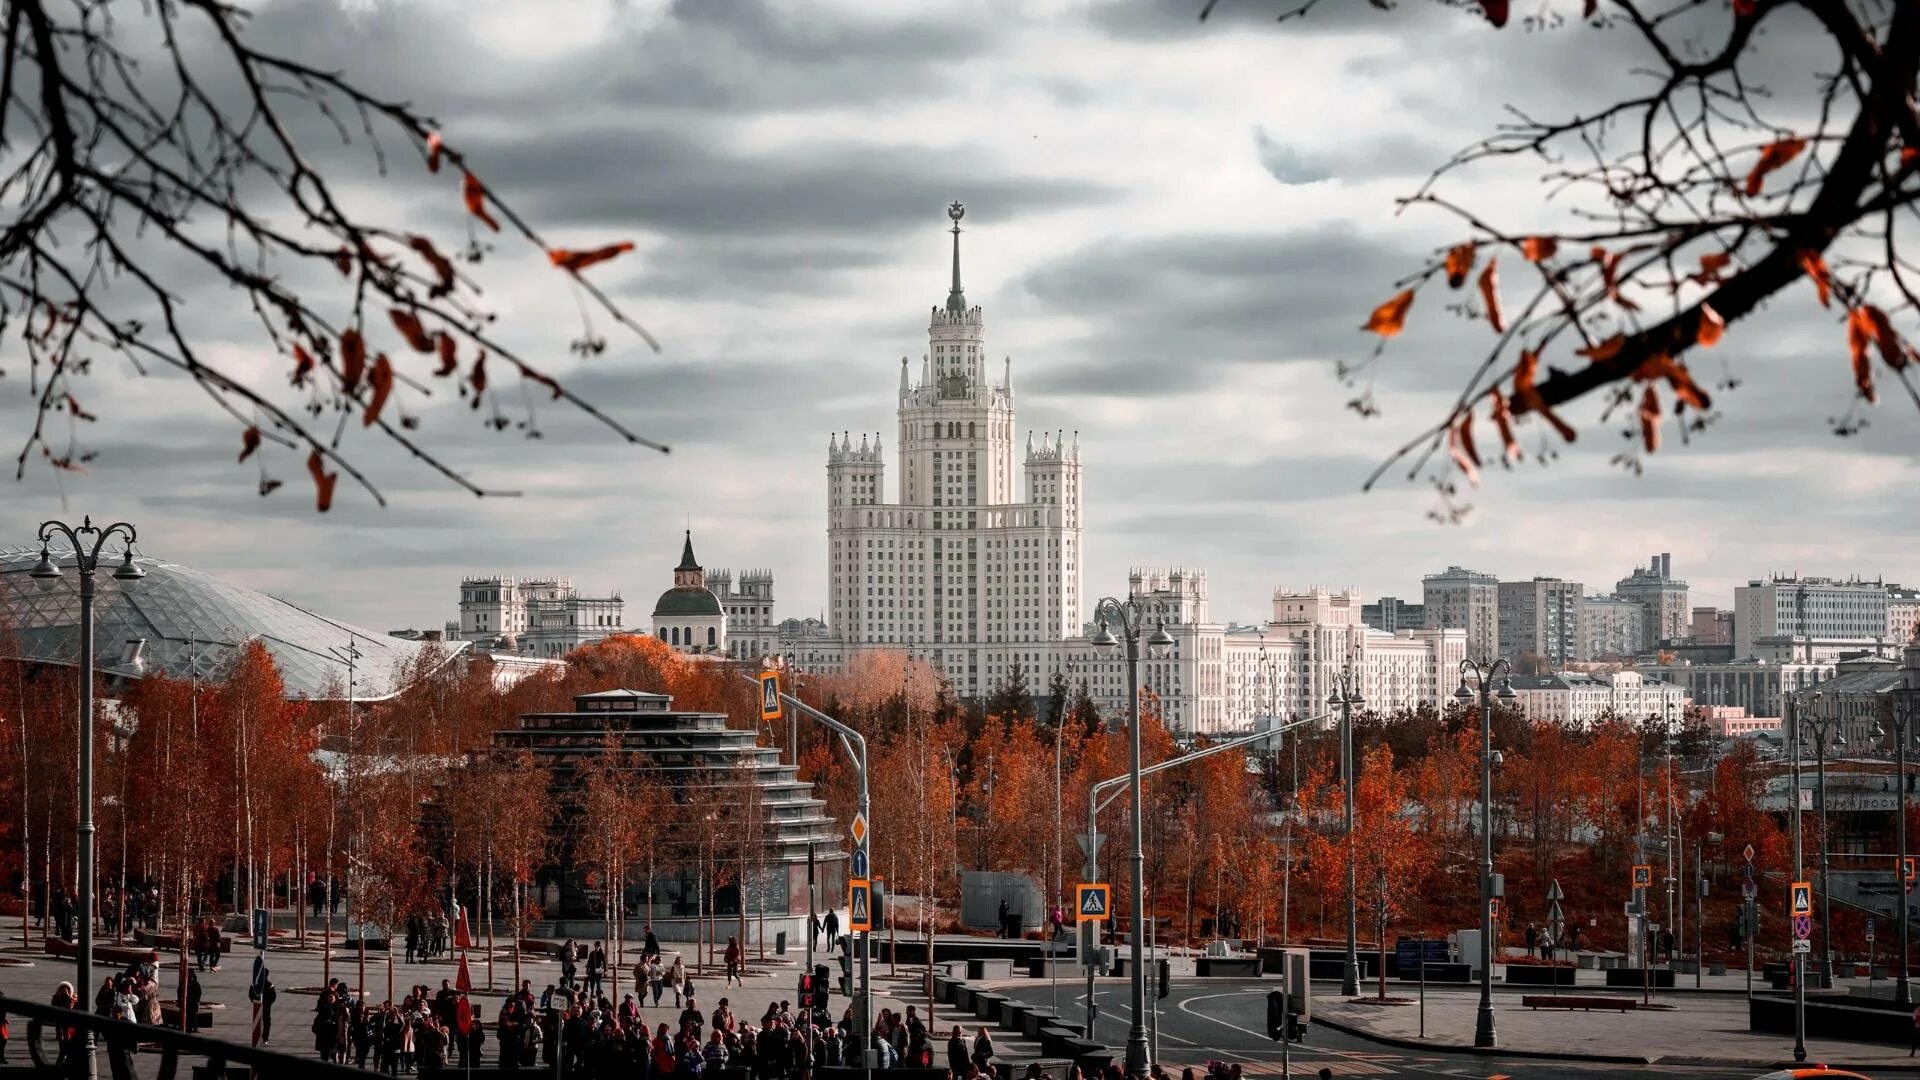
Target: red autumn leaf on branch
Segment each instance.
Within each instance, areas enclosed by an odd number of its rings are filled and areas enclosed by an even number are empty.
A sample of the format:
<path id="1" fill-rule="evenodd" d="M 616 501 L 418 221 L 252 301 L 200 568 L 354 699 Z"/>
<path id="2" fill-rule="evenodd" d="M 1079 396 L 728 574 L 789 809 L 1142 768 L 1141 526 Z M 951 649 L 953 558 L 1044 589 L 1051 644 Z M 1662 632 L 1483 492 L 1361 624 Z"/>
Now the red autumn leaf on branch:
<path id="1" fill-rule="evenodd" d="M 1498 289 L 1497 256 L 1489 260 L 1478 280 L 1478 288 L 1486 309 L 1488 321 L 1497 334 L 1504 331 L 1504 322 Z"/>
<path id="2" fill-rule="evenodd" d="M 480 407 L 481 399 L 487 385 L 487 379 L 484 366 L 488 355 L 483 351 L 476 357 L 467 381 L 472 390 L 472 408 L 476 410 Z"/>
<path id="3" fill-rule="evenodd" d="M 351 251 L 344 245 L 334 253 L 333 262 L 337 270 L 343 277 L 351 274 L 353 264 Z"/>
<path id="4" fill-rule="evenodd" d="M 1457 289 L 1463 285 L 1471 271 L 1476 259 L 1476 246 L 1471 242 L 1466 242 L 1449 249 L 1445 259 L 1445 274 L 1449 286 Z"/>
<path id="5" fill-rule="evenodd" d="M 1798 253 L 1798 262 L 1804 272 L 1813 282 L 1816 288 L 1819 302 L 1824 308 L 1830 306 L 1831 281 L 1828 269 L 1820 252 L 1805 248 Z"/>
<path id="6" fill-rule="evenodd" d="M 1510 0 L 1480 0 L 1483 12 L 1490 23 L 1497 28 L 1503 28 L 1509 19 Z"/>
<path id="7" fill-rule="evenodd" d="M 1887 314 L 1877 306 L 1866 305 L 1855 309 L 1865 321 L 1865 329 L 1878 348 L 1885 362 L 1896 371 L 1904 368 L 1910 360 L 1909 349 L 1894 329 Z"/>
<path id="8" fill-rule="evenodd" d="M 1463 412 L 1462 416 L 1449 430 L 1449 448 L 1452 459 L 1472 486 L 1478 487 L 1480 460 L 1472 435 L 1473 414 L 1470 409 Z"/>
<path id="9" fill-rule="evenodd" d="M 86 411 L 80 404 L 73 394 L 67 393 L 64 398 L 69 413 L 77 419 L 85 421 L 93 421 L 98 420 L 96 416 Z"/>
<path id="10" fill-rule="evenodd" d="M 469 171 L 463 170 L 462 192 L 465 205 L 469 213 L 496 232 L 500 230 L 499 222 L 491 215 L 486 206 L 487 193 L 483 184 Z"/>
<path id="11" fill-rule="evenodd" d="M 553 400 L 559 400 L 563 395 L 563 389 L 556 379 L 532 368 L 523 363 L 516 362 L 521 375 L 525 378 L 545 386 L 551 391 Z"/>
<path id="12" fill-rule="evenodd" d="M 262 435 L 258 426 L 249 426 L 243 433 L 242 439 L 243 447 L 236 461 L 243 463 L 258 450 L 262 440 Z"/>
<path id="13" fill-rule="evenodd" d="M 1550 236 L 1533 236 L 1524 238 L 1520 245 L 1523 256 L 1527 261 L 1537 263 L 1552 257 L 1557 251 L 1557 239 Z"/>
<path id="14" fill-rule="evenodd" d="M 1618 266 L 1626 251 L 1610 252 L 1601 247 L 1595 246 L 1590 249 L 1590 253 L 1601 271 L 1605 295 L 1625 310 L 1638 311 L 1638 304 L 1620 294 L 1618 286 Z"/>
<path id="15" fill-rule="evenodd" d="M 1761 147 L 1760 154 L 1745 180 L 1744 187 L 1745 194 L 1750 197 L 1758 195 L 1768 174 L 1786 165 L 1796 158 L 1806 148 L 1806 139 L 1789 136 L 1766 144 Z"/>
<path id="16" fill-rule="evenodd" d="M 1689 370 L 1664 353 L 1648 357 L 1634 372 L 1632 378 L 1638 382 L 1651 382 L 1657 380 L 1665 380 L 1674 393 L 1678 402 L 1702 411 L 1708 408 L 1709 399 L 1706 393 L 1693 379 Z"/>
<path id="17" fill-rule="evenodd" d="M 1610 360 L 1619 353 L 1624 346 L 1625 338 L 1623 334 L 1617 333 L 1593 345 L 1574 350 L 1575 355 L 1586 357 L 1592 362 L 1598 363 Z"/>
<path id="18" fill-rule="evenodd" d="M 441 134 L 437 131 L 429 133 L 425 141 L 427 154 L 426 163 L 429 172 L 437 173 L 440 168 L 443 145 Z"/>
<path id="19" fill-rule="evenodd" d="M 1537 413 L 1558 432 L 1567 443 L 1575 442 L 1576 434 L 1574 429 L 1555 414 L 1539 394 L 1535 386 L 1539 364 L 1538 352 L 1522 349 L 1514 374 L 1512 398 L 1525 409 Z"/>
<path id="20" fill-rule="evenodd" d="M 310 353 L 299 344 L 294 344 L 293 351 L 296 366 L 291 378 L 292 385 L 298 387 L 303 386 L 307 378 L 316 366 L 316 362 Z"/>
<path id="21" fill-rule="evenodd" d="M 1697 331 L 1697 343 L 1704 348 L 1710 348 L 1717 344 L 1724 335 L 1725 320 L 1711 305 L 1703 301 L 1699 307 L 1699 323 Z"/>
<path id="22" fill-rule="evenodd" d="M 550 249 L 548 253 L 552 265 L 576 273 L 592 265 L 611 259 L 634 249 L 633 242 L 620 242 L 592 249 L 577 251 L 561 248 Z"/>
<path id="23" fill-rule="evenodd" d="M 382 352 L 376 356 L 369 378 L 370 396 L 363 418 L 363 427 L 370 427 L 376 422 L 385 406 L 392 389 L 394 378 L 392 366 L 386 354 Z"/>
<path id="24" fill-rule="evenodd" d="M 436 281 L 429 291 L 429 298 L 438 298 L 450 294 L 455 280 L 455 272 L 451 261 L 441 254 L 427 237 L 416 234 L 409 234 L 407 238 L 409 246 L 419 254 L 428 264 L 435 274 Z"/>
<path id="25" fill-rule="evenodd" d="M 442 332 L 436 335 L 436 341 L 440 365 L 433 374 L 438 377 L 445 377 L 457 370 L 457 343 L 450 334 Z"/>
<path id="26" fill-rule="evenodd" d="M 412 348 L 419 352 L 430 353 L 435 350 L 435 344 L 432 336 L 427 333 L 417 316 L 410 312 L 397 308 L 391 308 L 389 314 L 392 322 L 396 329 Z"/>
<path id="27" fill-rule="evenodd" d="M 1694 274 L 1689 276 L 1689 280 L 1702 284 L 1718 283 L 1721 279 L 1721 273 L 1731 262 L 1732 254 L 1724 252 L 1710 252 L 1700 256 L 1700 270 Z"/>
<path id="28" fill-rule="evenodd" d="M 1401 332 L 1414 297 L 1414 290 L 1408 288 L 1375 308 L 1362 330 L 1378 334 L 1383 338 L 1393 337 Z"/>
<path id="29" fill-rule="evenodd" d="M 1870 404 L 1878 402 L 1867 352 L 1873 329 L 1865 308 L 1857 307 L 1850 310 L 1847 325 L 1847 344 L 1856 387 L 1861 396 Z"/>
<path id="30" fill-rule="evenodd" d="M 1652 385 L 1648 385 L 1643 392 L 1638 410 L 1638 417 L 1645 449 L 1649 453 L 1657 452 L 1660 440 L 1659 425 L 1661 407 L 1656 388 Z"/>
<path id="31" fill-rule="evenodd" d="M 346 392 L 350 396 L 356 392 L 364 372 L 366 356 L 364 340 L 357 329 L 349 328 L 342 333 L 340 341 L 342 368 L 342 377 Z"/>
<path id="32" fill-rule="evenodd" d="M 326 513 L 330 508 L 338 476 L 337 472 L 330 473 L 325 470 L 323 458 L 318 449 L 310 450 L 307 467 L 316 489 L 316 512 Z"/>
<path id="33" fill-rule="evenodd" d="M 1490 405 L 1490 413 L 1499 434 L 1508 461 L 1518 461 L 1524 456 L 1513 430 L 1511 413 L 1507 400 L 1497 386 L 1489 389 Z"/>

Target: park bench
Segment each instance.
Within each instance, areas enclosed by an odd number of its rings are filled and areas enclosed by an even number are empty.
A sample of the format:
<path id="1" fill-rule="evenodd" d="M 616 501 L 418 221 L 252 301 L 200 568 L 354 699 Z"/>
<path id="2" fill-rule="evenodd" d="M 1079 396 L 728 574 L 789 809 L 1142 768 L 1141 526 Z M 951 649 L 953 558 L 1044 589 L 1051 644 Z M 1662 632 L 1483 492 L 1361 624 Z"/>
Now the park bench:
<path id="1" fill-rule="evenodd" d="M 1522 995 L 1522 1005 L 1531 1009 L 1543 1008 L 1576 1009 L 1587 1011 L 1594 1009 L 1610 1009 L 1623 1012 L 1636 1009 L 1639 1003 L 1632 998 L 1615 996 L 1547 995 Z"/>

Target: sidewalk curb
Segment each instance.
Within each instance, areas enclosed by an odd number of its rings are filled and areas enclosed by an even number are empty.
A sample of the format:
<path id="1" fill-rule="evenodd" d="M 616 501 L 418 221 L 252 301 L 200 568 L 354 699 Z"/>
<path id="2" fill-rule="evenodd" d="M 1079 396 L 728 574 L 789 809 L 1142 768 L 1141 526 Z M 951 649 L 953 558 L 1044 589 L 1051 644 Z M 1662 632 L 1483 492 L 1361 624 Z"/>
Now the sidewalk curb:
<path id="1" fill-rule="evenodd" d="M 1396 1048 L 1472 1056 L 1643 1065 L 1670 1065 L 1765 1070 L 1807 1067 L 1806 1062 L 1753 1058 L 1722 1058 L 1698 1056 L 1667 1056 L 1655 1057 L 1577 1053 L 1563 1053 L 1495 1047 L 1483 1048 L 1394 1036 L 1369 1031 L 1359 1026 L 1323 1016 L 1315 1016 L 1314 1021 L 1349 1035 Z M 1829 1068 L 1875 1073 L 1920 1073 L 1920 1060 L 1913 1064 L 1852 1064 L 1837 1060 L 1825 1060 L 1820 1063 Z"/>

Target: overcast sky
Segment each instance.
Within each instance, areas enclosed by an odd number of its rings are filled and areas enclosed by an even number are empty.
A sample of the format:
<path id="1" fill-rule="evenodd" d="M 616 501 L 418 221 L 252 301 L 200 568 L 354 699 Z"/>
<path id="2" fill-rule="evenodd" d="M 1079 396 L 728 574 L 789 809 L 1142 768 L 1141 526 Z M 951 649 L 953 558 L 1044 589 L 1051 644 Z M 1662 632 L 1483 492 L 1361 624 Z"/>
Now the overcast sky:
<path id="1" fill-rule="evenodd" d="M 1851 394 L 1840 326 L 1799 290 L 1732 333 L 1700 371 L 1742 379 L 1720 422 L 1688 448 L 1674 440 L 1636 477 L 1608 461 L 1627 444 L 1591 403 L 1568 411 L 1583 437 L 1550 464 L 1492 473 L 1462 526 L 1432 524 L 1433 490 L 1401 469 L 1370 494 L 1359 487 L 1388 449 L 1437 416 L 1487 341 L 1428 291 L 1378 377 L 1379 417 L 1359 419 L 1335 368 L 1372 348 L 1357 326 L 1428 251 L 1464 235 L 1438 214 L 1391 212 L 1435 164 L 1502 120 L 1508 102 L 1544 113 L 1588 111 L 1630 83 L 1625 33 L 1574 26 L 1495 32 L 1473 14 L 1412 2 L 1391 15 L 1339 0 L 1304 24 L 1270 25 L 1268 3 L 1222 0 L 1220 17 L 1200 27 L 1197 0 L 885 2 L 402 0 L 262 0 L 250 37 L 422 106 L 491 186 L 566 244 L 632 239 L 636 253 L 589 272 L 664 342 L 660 356 L 613 330 L 606 354 L 579 362 L 564 347 L 579 330 L 573 297 L 538 253 L 509 249 L 480 269 L 508 336 L 638 432 L 673 444 L 662 458 L 552 407 L 539 412 L 544 439 L 488 431 L 458 402 L 425 406 L 421 433 L 481 479 L 524 496 L 476 501 L 354 430 L 347 445 L 393 500 L 384 510 L 344 482 L 332 513 L 316 517 L 299 459 L 268 459 L 287 487 L 263 500 L 253 465 L 235 465 L 238 432 L 183 380 L 102 365 L 90 378 L 95 472 L 59 477 L 37 463 L 0 497 L 7 539 L 26 542 L 38 518 L 87 513 L 136 521 L 146 550 L 378 630 L 451 619 L 464 573 L 565 574 L 590 592 L 624 592 L 629 622 L 644 627 L 690 520 L 705 565 L 772 568 L 781 616 L 818 613 L 825 597 L 825 450 L 829 432 L 885 432 L 892 455 L 899 358 L 925 353 L 927 313 L 947 292 L 947 202 L 965 202 L 964 271 L 968 300 L 984 306 L 990 355 L 1012 357 L 1020 428 L 1078 430 L 1086 469 L 1088 567 L 1094 594 L 1122 591 L 1130 564 L 1205 568 L 1216 620 L 1261 618 L 1273 586 L 1324 584 L 1418 598 L 1420 575 L 1456 562 L 1509 577 L 1561 575 L 1600 591 L 1661 550 L 1703 603 L 1730 603 L 1733 585 L 1771 570 L 1920 579 L 1913 550 L 1916 413 L 1890 399 L 1852 440 L 1829 433 Z M 383 182 L 364 153 L 319 131 L 312 150 L 376 216 L 458 241 L 465 231 L 453 181 L 402 161 Z M 227 361 L 280 381 L 282 368 L 228 292 L 182 279 L 200 338 Z M 1513 162 L 1449 189 L 1512 224 L 1561 220 L 1542 202 L 1538 162 Z M 26 430 L 26 377 L 12 342 L 0 358 L 0 431 Z"/>

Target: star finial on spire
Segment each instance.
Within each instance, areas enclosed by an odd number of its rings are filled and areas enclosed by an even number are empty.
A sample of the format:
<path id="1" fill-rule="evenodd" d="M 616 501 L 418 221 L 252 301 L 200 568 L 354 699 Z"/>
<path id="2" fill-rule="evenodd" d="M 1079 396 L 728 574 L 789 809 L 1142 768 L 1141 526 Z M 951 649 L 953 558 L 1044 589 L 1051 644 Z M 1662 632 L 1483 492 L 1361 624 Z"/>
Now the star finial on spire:
<path id="1" fill-rule="evenodd" d="M 959 314 L 967 309 L 961 283 L 959 241 L 961 231 L 960 222 L 964 216 L 965 208 L 963 204 L 956 200 L 948 207 L 948 215 L 952 221 L 953 245 L 952 278 L 949 296 L 946 305 L 946 311 Z"/>

